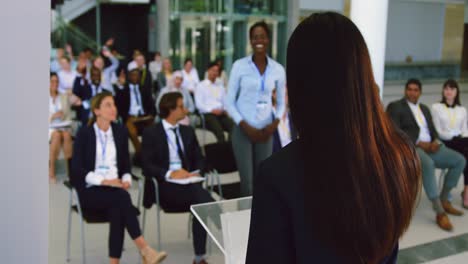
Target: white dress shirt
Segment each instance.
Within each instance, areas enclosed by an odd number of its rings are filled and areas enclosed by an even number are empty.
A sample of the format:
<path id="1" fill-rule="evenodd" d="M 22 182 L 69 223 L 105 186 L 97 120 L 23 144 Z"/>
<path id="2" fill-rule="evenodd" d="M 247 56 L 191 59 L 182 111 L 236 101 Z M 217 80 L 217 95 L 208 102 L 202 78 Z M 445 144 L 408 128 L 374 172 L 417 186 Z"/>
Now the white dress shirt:
<path id="1" fill-rule="evenodd" d="M 252 59 L 252 55 L 236 60 L 233 65 L 230 73 L 228 89 L 225 101 L 225 106 L 227 111 L 237 125 L 243 120 L 257 129 L 261 129 L 272 122 L 272 104 L 271 99 L 273 90 L 276 89 L 277 97 L 276 113 L 275 118 L 281 118 L 286 110 L 285 99 L 285 87 L 286 77 L 284 67 L 269 57 L 266 58 L 268 62 L 264 73 L 261 75 Z"/>
<path id="2" fill-rule="evenodd" d="M 113 56 L 111 56 L 107 58 L 111 61 L 111 65 L 103 69 L 101 76 L 101 83 L 103 87 L 107 90 L 112 92 L 114 94 L 113 88 L 112 84 L 116 82 L 117 80 L 116 74 L 115 72 L 119 66 L 119 62 L 118 59 Z"/>
<path id="3" fill-rule="evenodd" d="M 127 113 L 131 116 L 135 116 L 144 115 L 145 113 L 142 106 L 142 102 L 141 95 L 138 84 L 129 84 L 130 94 L 130 104 L 129 113 Z"/>
<path id="4" fill-rule="evenodd" d="M 88 173 L 86 176 L 85 180 L 88 186 L 100 186 L 103 180 L 110 180 L 118 178 L 117 157 L 115 143 L 111 127 L 105 132 L 99 129 L 96 123 L 93 125 L 96 135 L 96 151 L 95 170 Z M 131 184 L 131 176 L 129 173 L 125 173 L 122 178 L 122 182 L 127 182 Z"/>
<path id="5" fill-rule="evenodd" d="M 447 105 L 443 103 L 437 103 L 432 105 L 432 115 L 435 127 L 441 139 L 446 140 L 451 140 L 455 136 L 460 135 L 464 137 L 468 137 L 468 132 L 467 123 L 468 121 L 466 108 L 458 105 L 454 107 L 447 107 Z"/>
<path id="6" fill-rule="evenodd" d="M 194 92 L 199 82 L 200 82 L 197 70 L 195 68 L 191 68 L 193 69 L 188 73 L 184 70 L 182 70 L 183 79 L 182 86 L 183 87 L 187 89 L 191 92 Z"/>
<path id="7" fill-rule="evenodd" d="M 103 89 L 101 85 L 97 86 L 96 85 L 91 83 L 91 87 L 92 97 L 93 97 L 98 94 L 103 92 Z"/>
<path id="8" fill-rule="evenodd" d="M 60 96 L 56 96 L 55 101 L 54 99 L 51 95 L 49 98 L 49 120 L 52 124 L 54 122 L 58 122 L 62 121 L 60 118 L 52 120 L 51 118 L 53 114 L 54 114 L 62 110 L 62 106 Z"/>
<path id="9" fill-rule="evenodd" d="M 178 154 L 178 150 L 177 147 L 175 133 L 174 135 L 173 129 L 175 128 L 176 130 L 180 141 L 179 142 L 183 152 L 184 152 L 184 147 L 181 135 L 180 136 L 179 126 L 178 124 L 174 126 L 169 123 L 165 120 L 162 120 L 162 124 L 166 134 L 169 152 L 169 169 L 166 174 L 164 178 L 169 179 L 172 172 L 178 170 L 182 168 L 182 163 Z"/>
<path id="10" fill-rule="evenodd" d="M 58 72 L 59 86 L 59 93 L 64 94 L 66 94 L 69 90 L 71 91 L 73 87 L 75 79 L 77 76 L 77 75 L 76 71 L 66 71 L 62 70 Z"/>
<path id="11" fill-rule="evenodd" d="M 202 113 L 209 113 L 213 110 L 218 109 L 224 109 L 224 104 L 225 90 L 221 83 L 215 81 L 214 83 L 207 79 L 199 83 L 196 89 L 195 98 L 195 103 L 198 110 Z"/>
<path id="12" fill-rule="evenodd" d="M 420 108 L 420 107 L 419 103 L 415 104 L 412 103 L 408 101 L 407 102 L 420 129 L 419 135 L 418 139 L 416 143 L 421 142 L 432 142 L 431 136 L 430 133 L 427 122 L 423 113 Z"/>
<path id="13" fill-rule="evenodd" d="M 160 71 L 161 73 L 162 67 L 162 62 L 160 61 L 151 61 L 149 65 L 149 70 L 151 73 L 153 81 L 155 81 L 157 80 L 157 76 Z"/>

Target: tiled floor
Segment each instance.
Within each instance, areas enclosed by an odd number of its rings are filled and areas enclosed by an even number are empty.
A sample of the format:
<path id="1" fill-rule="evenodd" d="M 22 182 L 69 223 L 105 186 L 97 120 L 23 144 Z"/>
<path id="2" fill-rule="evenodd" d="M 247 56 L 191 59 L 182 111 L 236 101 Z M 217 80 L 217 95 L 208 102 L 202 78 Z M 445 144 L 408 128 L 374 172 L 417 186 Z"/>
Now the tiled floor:
<path id="1" fill-rule="evenodd" d="M 468 214 L 461 217 L 450 217 L 456 229 L 452 232 L 446 232 L 439 229 L 435 224 L 435 216 L 423 191 L 417 210 L 410 228 L 400 242 L 400 250 L 399 263 L 418 263 L 445 264 L 468 263 Z M 62 184 L 50 185 L 49 206 L 49 264 L 65 264 L 66 248 L 68 191 Z M 191 240 L 187 236 L 187 228 L 188 214 L 166 214 L 162 213 L 162 227 L 163 249 L 169 253 L 169 258 L 163 263 L 172 264 L 178 264 L 191 263 L 193 257 Z M 94 264 L 108 263 L 107 255 L 108 224 L 85 224 L 87 249 L 87 263 Z M 72 221 L 72 259 L 70 263 L 81 263 L 80 231 L 77 214 L 73 214 Z M 429 106 L 433 103 L 440 100 L 441 83 L 424 84 L 421 101 Z M 145 236 L 151 245 L 156 246 L 156 220 L 154 206 L 147 214 Z M 138 262 L 138 257 L 136 249 L 127 234 L 125 244 L 125 249 L 121 263 L 133 264 Z M 384 94 L 384 104 L 387 105 L 391 101 L 401 98 L 403 93 L 403 85 L 385 85 Z M 220 251 L 213 244 L 212 253 L 208 259 L 210 263 L 224 263 L 224 259 Z M 453 201 L 456 206 L 460 206 L 460 193 L 463 186 L 462 178 L 453 194 Z M 462 84 L 462 92 L 461 99 L 464 106 L 468 108 L 468 84 Z M 235 181 L 239 178 L 236 173 L 226 178 L 227 181 Z M 59 176 L 64 178 L 64 166 L 59 164 Z M 134 186 L 131 192 L 135 202 L 137 195 L 137 190 Z"/>

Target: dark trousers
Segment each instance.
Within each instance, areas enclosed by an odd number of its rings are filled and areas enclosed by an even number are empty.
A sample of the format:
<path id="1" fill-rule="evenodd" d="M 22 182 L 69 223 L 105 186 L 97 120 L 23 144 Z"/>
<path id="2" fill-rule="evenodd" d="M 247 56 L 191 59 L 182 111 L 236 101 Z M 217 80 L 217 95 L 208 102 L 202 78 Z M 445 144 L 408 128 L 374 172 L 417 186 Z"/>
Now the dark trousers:
<path id="1" fill-rule="evenodd" d="M 214 201 L 209 192 L 202 187 L 201 184 L 196 184 L 182 185 L 165 182 L 162 182 L 159 189 L 160 195 L 161 207 L 164 209 L 174 209 L 176 208 L 181 211 L 190 211 L 190 206 L 196 204 L 212 202 Z M 207 234 L 205 230 L 198 220 L 193 216 L 192 228 L 193 240 L 193 244 L 195 255 L 204 255 L 206 252 L 206 244 Z"/>
<path id="2" fill-rule="evenodd" d="M 142 235 L 137 217 L 137 212 L 132 203 L 130 195 L 126 190 L 118 188 L 94 186 L 83 190 L 79 194 L 81 206 L 86 210 L 102 210 L 107 212 L 110 225 L 109 239 L 108 243 L 109 247 L 109 257 L 114 258 L 120 258 L 122 253 L 124 238 L 124 230 L 126 229 L 133 240 Z"/>
<path id="3" fill-rule="evenodd" d="M 224 131 L 228 131 L 230 137 L 234 123 L 227 115 L 216 116 L 216 115 L 209 113 L 205 114 L 204 113 L 205 123 L 206 129 L 213 132 L 214 133 L 216 137 L 218 142 L 225 142 L 226 140 L 224 136 Z"/>
<path id="4" fill-rule="evenodd" d="M 468 160 L 468 138 L 456 138 L 449 141 L 443 141 L 447 147 L 448 147 L 460 153 L 461 154 Z M 464 185 L 468 185 L 468 166 L 465 166 L 463 173 L 464 177 Z"/>

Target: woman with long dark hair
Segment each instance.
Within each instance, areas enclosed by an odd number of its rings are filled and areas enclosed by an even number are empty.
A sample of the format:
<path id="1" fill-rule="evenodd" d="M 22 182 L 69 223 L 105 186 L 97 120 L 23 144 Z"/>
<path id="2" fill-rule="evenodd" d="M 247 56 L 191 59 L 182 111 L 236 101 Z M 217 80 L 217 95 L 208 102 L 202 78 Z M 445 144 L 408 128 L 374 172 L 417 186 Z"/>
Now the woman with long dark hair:
<path id="1" fill-rule="evenodd" d="M 117 111 L 112 94 L 107 91 L 94 96 L 91 102 L 91 109 L 93 116 L 88 125 L 81 128 L 76 138 L 73 152 L 71 181 L 78 193 L 82 207 L 91 210 L 101 210 L 107 212 L 110 224 L 109 241 L 109 256 L 111 264 L 118 264 L 123 249 L 124 233 L 126 229 L 142 255 L 144 264 L 158 264 L 166 257 L 166 252 L 157 252 L 150 247 L 142 236 L 138 221 L 136 208 L 132 204 L 128 190 L 131 186 L 130 163 L 128 147 L 128 138 L 126 130 L 123 126 L 114 123 L 117 117 Z"/>
<path id="2" fill-rule="evenodd" d="M 247 263 L 395 263 L 398 250 L 398 241 L 410 224 L 421 183 L 420 165 L 414 147 L 406 137 L 396 129 L 384 110 L 373 75 L 369 53 L 363 37 L 356 26 L 343 15 L 328 12 L 314 14 L 300 23 L 290 38 L 287 53 L 287 77 L 289 101 L 293 121 L 300 137 L 262 163 L 255 181 L 247 258 Z"/>
<path id="3" fill-rule="evenodd" d="M 442 93 L 442 99 L 440 103 L 436 103 L 432 105 L 432 114 L 435 127 L 441 139 L 445 144 L 448 147 L 455 150 L 463 155 L 467 160 L 468 156 L 468 120 L 466 108 L 461 105 L 460 98 L 460 90 L 458 84 L 455 80 L 449 79 L 443 84 Z M 468 210 L 468 166 L 466 166 L 463 172 L 464 178 L 464 190 L 462 194 L 462 207 Z"/>

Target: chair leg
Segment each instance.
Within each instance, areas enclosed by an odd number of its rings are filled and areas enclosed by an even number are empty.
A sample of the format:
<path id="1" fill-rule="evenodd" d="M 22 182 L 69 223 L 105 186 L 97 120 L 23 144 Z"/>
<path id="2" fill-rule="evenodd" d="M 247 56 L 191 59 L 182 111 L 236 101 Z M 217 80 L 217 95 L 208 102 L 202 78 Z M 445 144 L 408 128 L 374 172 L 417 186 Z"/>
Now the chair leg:
<path id="1" fill-rule="evenodd" d="M 444 183 L 445 176 L 446 172 L 446 170 L 442 169 L 441 169 L 439 177 L 439 184 L 438 182 L 439 191 L 441 191 L 443 187 Z"/>
<path id="2" fill-rule="evenodd" d="M 85 246 L 85 242 L 84 225 L 82 217 L 80 220 L 81 224 L 81 232 L 82 248 L 82 263 L 85 264 L 86 264 L 86 259 Z"/>
<path id="3" fill-rule="evenodd" d="M 143 208 L 142 219 L 142 223 L 141 221 L 142 225 L 142 235 L 144 235 L 145 228 L 146 216 L 146 208 Z"/>
<path id="4" fill-rule="evenodd" d="M 162 248 L 161 239 L 161 233 L 160 216 L 160 211 L 159 204 L 155 206 L 158 208 L 156 208 L 157 212 L 157 231 L 158 245 L 158 249 L 160 252 Z"/>
<path id="5" fill-rule="evenodd" d="M 217 171 L 216 173 L 215 171 L 215 175 L 217 182 L 219 193 L 220 199 L 223 200 L 222 186 L 221 185 L 220 176 Z"/>
<path id="6" fill-rule="evenodd" d="M 77 194 L 75 194 L 76 199 L 77 203 L 77 206 L 80 218 L 81 231 L 82 249 L 82 263 L 85 264 L 86 264 L 86 259 L 85 246 L 85 242 L 84 225 L 82 209 L 80 204 L 79 199 Z"/>
<path id="7" fill-rule="evenodd" d="M 72 217 L 71 219 L 72 211 L 72 191 L 70 191 L 69 200 L 68 220 L 67 241 L 67 253 L 66 262 L 70 262 L 71 258 L 70 259 L 71 241 L 71 231 Z"/>
<path id="8" fill-rule="evenodd" d="M 212 241 L 210 236 L 209 235 L 207 236 L 208 240 L 207 238 L 208 242 L 208 255 L 211 256 L 212 254 Z"/>
<path id="9" fill-rule="evenodd" d="M 139 182 L 138 180 L 138 192 L 137 205 L 139 210 L 141 209 L 142 201 L 142 197 L 143 183 L 141 179 Z"/>
<path id="10" fill-rule="evenodd" d="M 193 219 L 193 215 L 190 213 L 189 212 L 188 227 L 188 239 L 191 239 L 192 230 L 192 226 L 191 224 Z"/>

